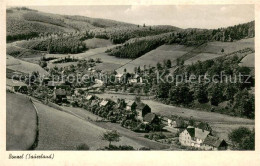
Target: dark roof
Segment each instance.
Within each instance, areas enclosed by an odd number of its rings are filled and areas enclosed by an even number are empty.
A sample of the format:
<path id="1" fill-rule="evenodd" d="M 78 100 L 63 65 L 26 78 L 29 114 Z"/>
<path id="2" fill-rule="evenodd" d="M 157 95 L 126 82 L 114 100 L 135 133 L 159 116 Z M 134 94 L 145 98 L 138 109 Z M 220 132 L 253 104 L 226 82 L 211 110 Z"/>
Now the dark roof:
<path id="1" fill-rule="evenodd" d="M 127 102 L 128 107 L 129 106 L 131 106 L 136 102 L 131 100 Z"/>
<path id="2" fill-rule="evenodd" d="M 157 115 L 153 113 L 148 113 L 144 116 L 143 120 L 146 122 L 147 122 L 151 123 L 156 117 L 157 119 Z"/>
<path id="3" fill-rule="evenodd" d="M 210 132 L 205 130 L 200 129 L 198 128 L 190 127 L 186 129 L 190 135 L 191 137 L 200 138 L 198 139 L 203 139 L 203 140 L 208 136 Z"/>
<path id="4" fill-rule="evenodd" d="M 66 90 L 64 89 L 55 89 L 55 91 L 54 91 L 56 95 L 65 96 L 66 94 Z"/>
<path id="5" fill-rule="evenodd" d="M 216 148 L 220 147 L 221 143 L 224 141 L 225 143 L 225 140 L 221 139 L 220 139 L 217 137 L 212 136 L 208 135 L 205 139 L 203 143 L 207 145 L 213 146 L 214 147 L 218 147 Z"/>
<path id="6" fill-rule="evenodd" d="M 150 108 L 148 105 L 141 102 L 139 103 L 137 103 L 136 109 L 144 110 L 142 109 L 147 106 Z"/>

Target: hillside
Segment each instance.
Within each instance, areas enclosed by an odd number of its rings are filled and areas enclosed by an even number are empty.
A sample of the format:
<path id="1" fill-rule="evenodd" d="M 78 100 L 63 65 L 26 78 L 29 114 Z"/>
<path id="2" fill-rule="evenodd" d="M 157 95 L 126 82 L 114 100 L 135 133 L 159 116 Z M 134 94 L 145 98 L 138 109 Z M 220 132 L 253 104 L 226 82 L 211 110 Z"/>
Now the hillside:
<path id="1" fill-rule="evenodd" d="M 45 13 L 23 7 L 24 8 L 11 8 L 7 9 L 7 41 L 9 42 L 18 40 L 29 39 L 37 37 L 47 37 L 52 35 L 67 34 L 81 32 L 85 34 L 86 32 L 90 31 L 92 35 L 96 36 L 100 38 L 109 38 L 115 43 L 120 43 L 134 37 L 138 37 L 167 32 L 178 29 L 178 28 L 170 26 L 153 26 L 152 31 L 150 27 L 140 27 L 136 25 L 117 21 L 105 19 L 84 17 L 85 16 L 70 16 L 54 14 Z M 124 37 L 121 36 L 124 35 Z"/>
<path id="2" fill-rule="evenodd" d="M 37 117 L 35 109 L 32 103 L 29 99 L 22 95 L 15 94 L 7 92 L 6 95 L 6 107 L 7 105 L 6 114 L 6 139 L 7 137 L 6 148 L 8 150 L 26 150 L 30 148 L 34 142 L 36 137 L 37 123 Z M 20 106 L 23 105 L 23 107 Z"/>

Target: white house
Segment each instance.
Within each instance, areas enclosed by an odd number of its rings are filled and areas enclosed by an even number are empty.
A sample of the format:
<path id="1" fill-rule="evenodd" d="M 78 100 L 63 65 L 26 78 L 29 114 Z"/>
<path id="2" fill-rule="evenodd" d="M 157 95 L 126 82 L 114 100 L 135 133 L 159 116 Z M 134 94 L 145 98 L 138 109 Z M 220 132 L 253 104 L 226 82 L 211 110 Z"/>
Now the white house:
<path id="1" fill-rule="evenodd" d="M 182 132 L 180 133 L 179 138 L 179 142 L 184 146 L 189 146 L 193 147 L 200 148 L 202 144 L 207 137 L 210 133 L 209 131 L 204 130 L 197 128 L 189 126 L 189 127 Z"/>

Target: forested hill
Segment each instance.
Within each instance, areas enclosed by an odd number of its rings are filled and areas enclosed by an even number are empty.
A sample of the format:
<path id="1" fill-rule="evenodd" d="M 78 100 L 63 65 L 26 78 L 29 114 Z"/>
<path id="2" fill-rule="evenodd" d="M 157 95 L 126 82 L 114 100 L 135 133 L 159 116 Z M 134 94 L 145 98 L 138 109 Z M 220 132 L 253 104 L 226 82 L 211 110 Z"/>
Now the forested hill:
<path id="1" fill-rule="evenodd" d="M 164 44 L 177 44 L 189 46 L 199 46 L 203 44 L 211 41 L 232 42 L 238 40 L 247 38 L 251 38 L 255 36 L 255 21 L 250 21 L 252 22 L 231 26 L 226 28 L 210 29 L 187 29 L 175 31 L 171 33 L 167 33 L 154 36 L 151 36 L 135 39 L 134 42 L 130 41 L 121 46 L 115 48 L 107 51 L 110 55 L 119 57 L 124 58 L 130 58 L 134 59 L 139 57 L 144 54 Z"/>
<path id="2" fill-rule="evenodd" d="M 112 27 L 123 26 L 135 26 L 137 25 L 122 22 L 105 19 L 93 18 L 86 17 L 80 16 L 68 16 L 55 14 L 45 13 L 30 9 L 25 7 L 19 8 L 10 8 L 6 10 L 7 14 L 7 40 L 9 41 L 13 40 L 28 39 L 34 37 L 42 36 L 44 35 L 56 33 L 66 33 L 83 31 L 87 31 L 92 29 Z"/>
<path id="3" fill-rule="evenodd" d="M 37 37 L 44 37 L 52 35 L 56 35 L 67 34 L 72 35 L 76 33 L 82 33 L 91 32 L 92 36 L 103 38 L 111 39 L 115 43 L 121 43 L 126 41 L 131 38 L 136 37 L 140 37 L 152 35 L 155 35 L 172 31 L 179 29 L 179 28 L 171 26 L 154 26 L 136 25 L 107 19 L 93 18 L 82 16 L 73 16 L 45 13 L 35 10 L 30 9 L 25 7 L 19 8 L 11 8 L 7 9 L 7 41 L 9 42 L 19 40 L 26 40 Z M 153 31 L 150 29 L 153 28 Z"/>

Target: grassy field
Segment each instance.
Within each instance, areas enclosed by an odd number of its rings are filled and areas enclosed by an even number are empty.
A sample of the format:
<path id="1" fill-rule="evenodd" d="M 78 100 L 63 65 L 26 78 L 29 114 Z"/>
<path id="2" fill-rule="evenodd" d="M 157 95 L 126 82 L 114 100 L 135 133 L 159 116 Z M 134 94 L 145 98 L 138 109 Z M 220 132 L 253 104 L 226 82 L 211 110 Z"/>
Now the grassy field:
<path id="1" fill-rule="evenodd" d="M 87 48 L 96 48 L 105 47 L 113 45 L 110 40 L 96 38 L 92 38 L 92 39 L 85 40 L 84 43 L 85 43 Z"/>
<path id="2" fill-rule="evenodd" d="M 85 143 L 93 150 L 103 147 L 108 145 L 108 142 L 100 139 L 101 134 L 107 130 L 85 120 L 79 118 L 70 114 L 52 108 L 40 103 L 34 102 L 39 112 L 39 140 L 37 150 L 75 150 L 77 145 L 82 144 L 80 143 Z M 134 147 L 134 148 L 138 148 L 143 146 L 129 138 L 122 136 L 120 142 L 113 144 L 118 145 L 130 145 Z"/>
<path id="3" fill-rule="evenodd" d="M 34 142 L 35 141 L 37 126 L 37 117 L 35 109 L 32 103 L 29 99 L 24 96 L 18 94 L 8 93 L 7 91 L 6 96 L 6 141 L 6 149 L 9 150 L 26 150 L 30 148 Z"/>
<path id="4" fill-rule="evenodd" d="M 238 41 L 230 42 L 211 42 L 207 43 L 207 45 L 203 51 L 204 52 L 206 53 L 221 54 L 222 47 L 224 49 L 224 53 L 226 54 L 231 53 L 236 51 L 241 50 L 245 48 L 254 48 L 254 38 L 249 38 L 247 39 L 243 39 Z"/>
<path id="5" fill-rule="evenodd" d="M 216 58 L 221 56 L 225 54 L 231 53 L 246 48 L 254 48 L 254 38 L 249 38 L 247 39 L 243 39 L 238 41 L 230 42 L 209 42 L 200 46 L 196 48 L 192 47 L 188 47 L 181 45 L 163 45 L 159 47 L 128 63 L 117 69 L 116 71 L 121 73 L 126 68 L 128 72 L 133 72 L 135 67 L 139 67 L 139 65 L 142 69 L 144 65 L 149 66 L 149 65 L 154 66 L 156 66 L 157 62 L 161 63 L 165 60 L 169 59 L 171 60 L 173 65 L 175 64 L 177 58 L 181 58 L 185 60 L 185 64 L 188 65 L 197 62 L 198 60 L 203 61 Z M 221 52 L 222 48 L 224 49 L 224 53 Z"/>
<path id="6" fill-rule="evenodd" d="M 162 45 L 156 49 L 151 51 L 136 59 L 117 69 L 117 72 L 121 73 L 125 70 L 123 69 L 127 69 L 128 72 L 134 72 L 134 68 L 139 66 L 142 68 L 143 68 L 145 64 L 148 68 L 149 65 L 154 66 L 159 62 L 161 63 L 165 60 L 171 59 L 169 60 L 173 61 L 190 51 L 190 49 L 192 48 L 179 45 Z"/>
<path id="7" fill-rule="evenodd" d="M 201 53 L 197 55 L 187 60 L 186 60 L 184 64 L 187 65 L 189 65 L 196 62 L 200 60 L 200 61 L 204 61 L 216 58 L 222 56 L 221 54 L 206 53 Z"/>
<path id="8" fill-rule="evenodd" d="M 21 59 L 17 59 L 13 57 L 7 55 L 6 58 L 6 68 L 16 71 L 17 71 L 30 74 L 34 71 L 38 71 L 39 73 L 43 75 L 43 74 L 46 75 L 48 74 L 47 71 L 46 71 L 38 65 L 36 64 L 35 64 L 20 60 Z"/>
<path id="9" fill-rule="evenodd" d="M 251 53 L 251 54 L 246 55 L 241 61 L 240 65 L 243 66 L 250 67 L 254 68 L 255 66 L 255 53 Z"/>

